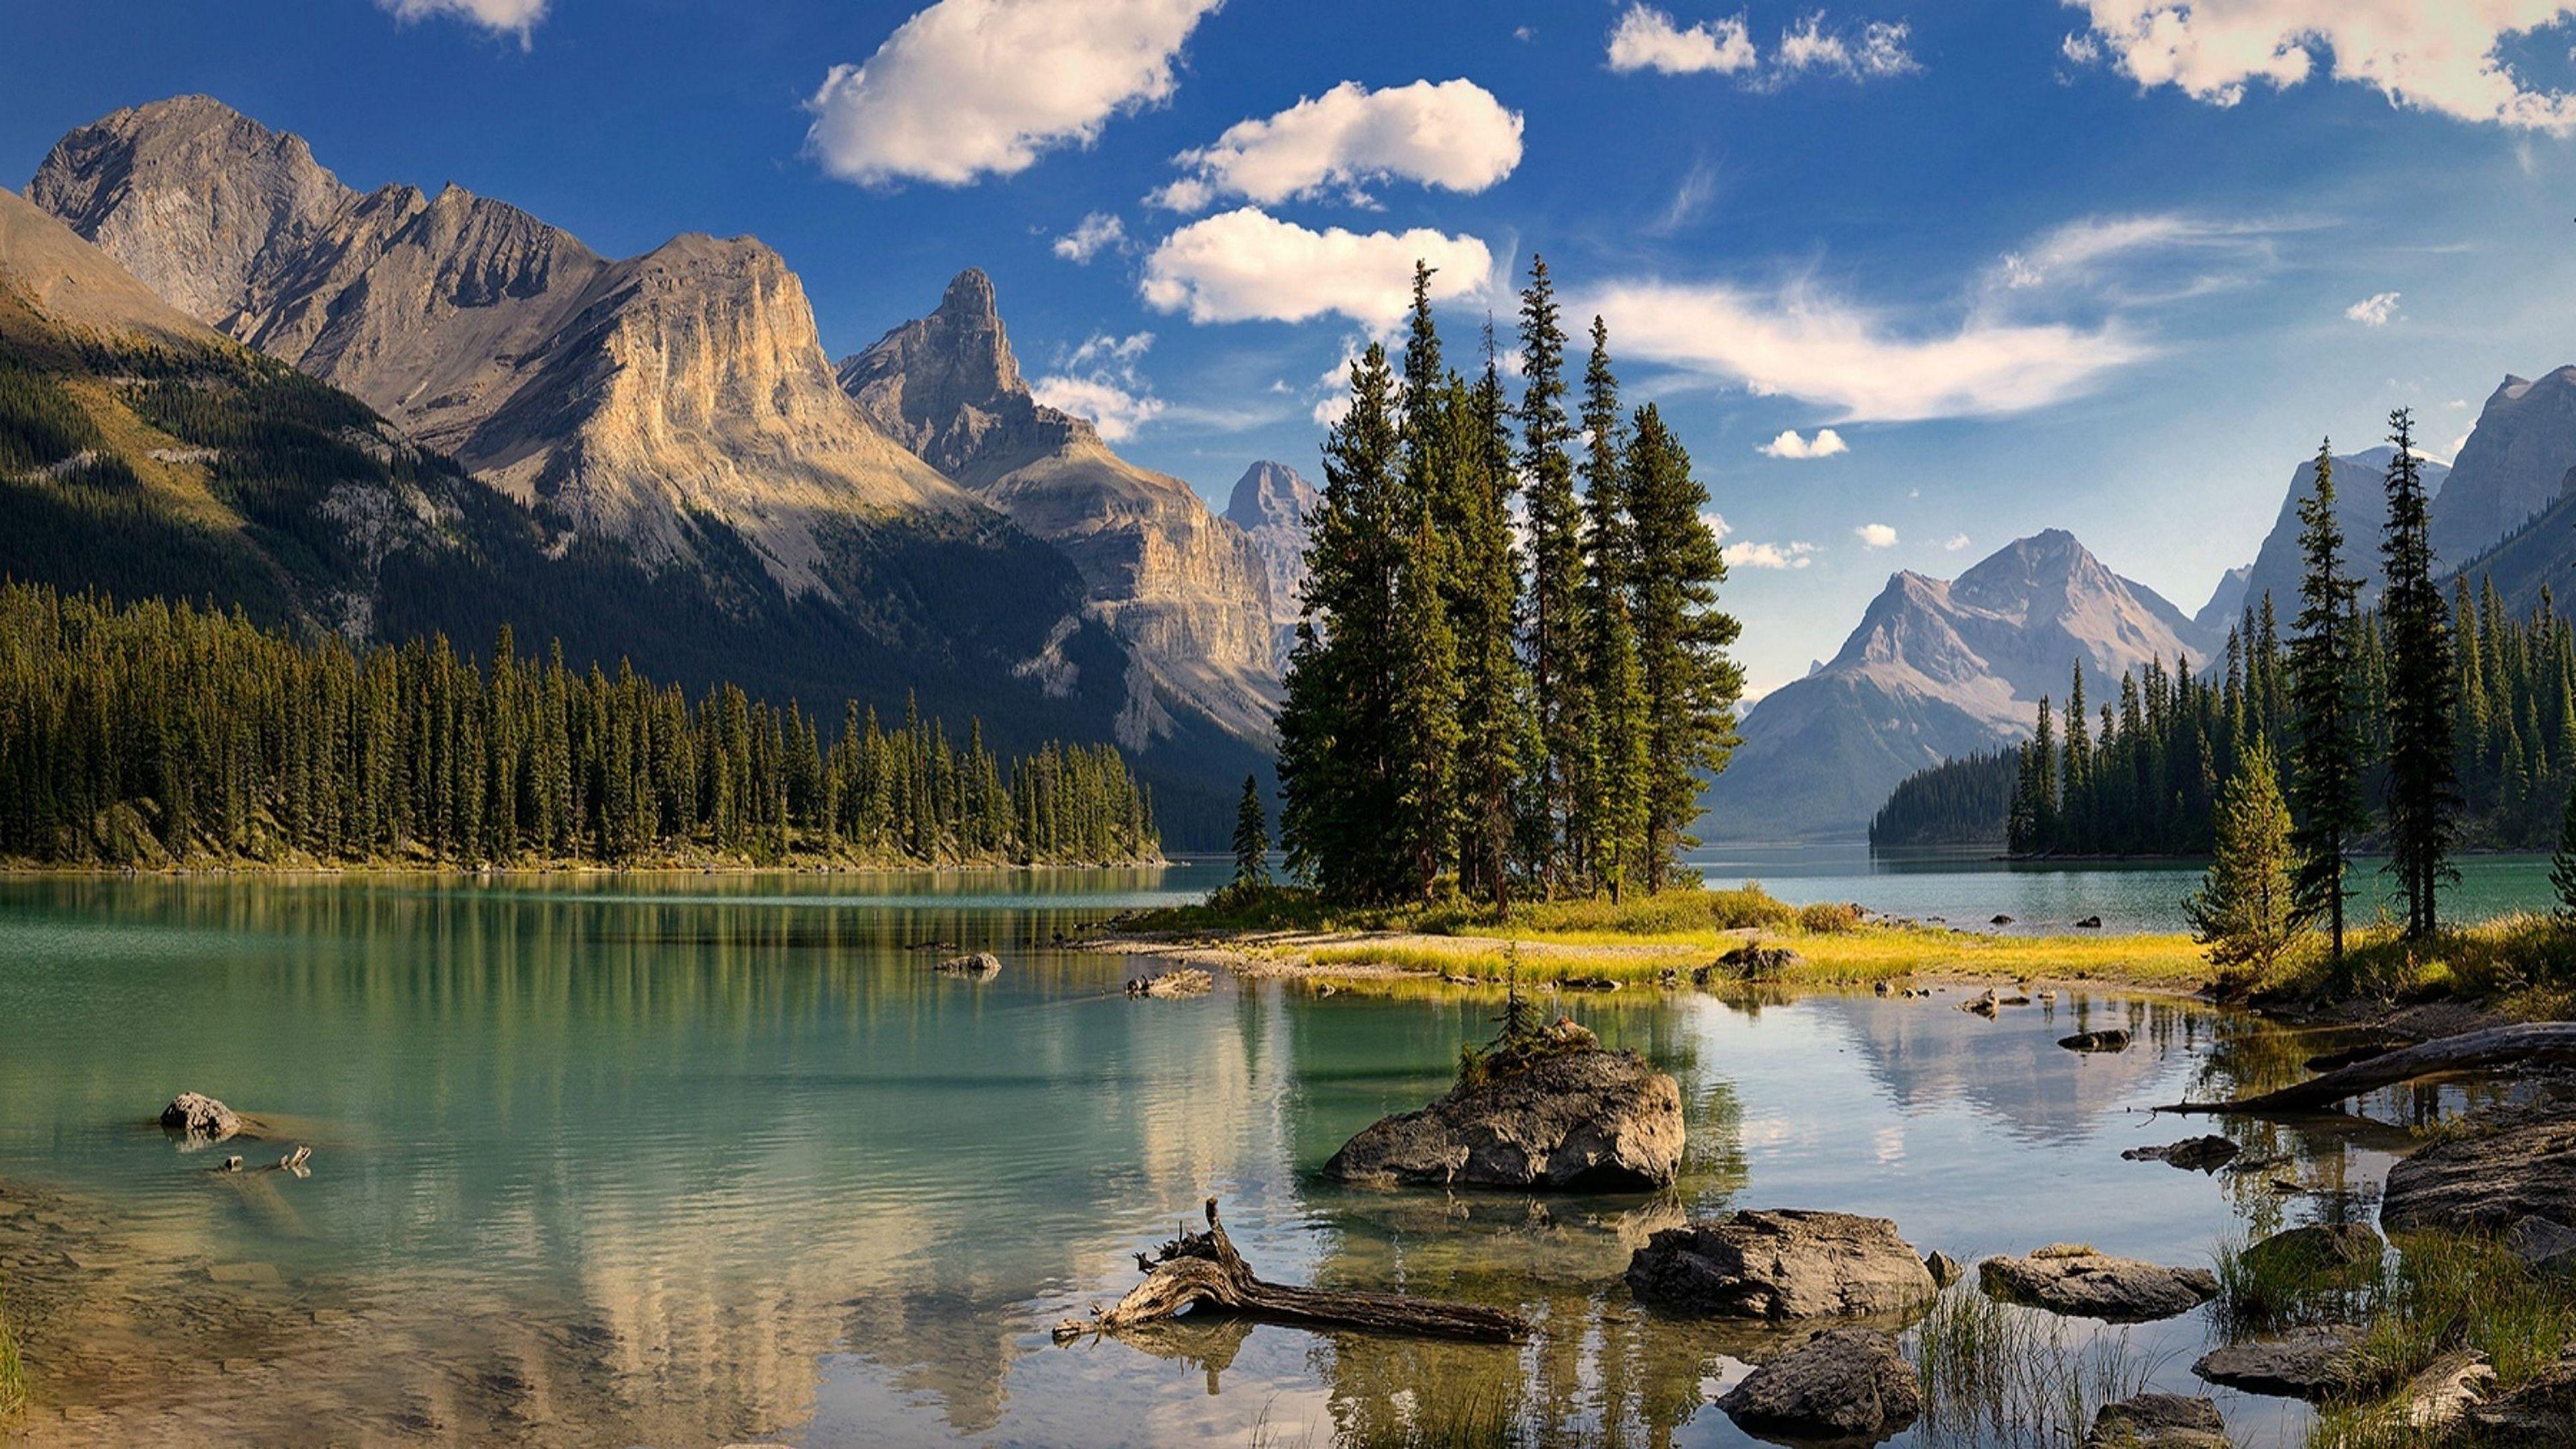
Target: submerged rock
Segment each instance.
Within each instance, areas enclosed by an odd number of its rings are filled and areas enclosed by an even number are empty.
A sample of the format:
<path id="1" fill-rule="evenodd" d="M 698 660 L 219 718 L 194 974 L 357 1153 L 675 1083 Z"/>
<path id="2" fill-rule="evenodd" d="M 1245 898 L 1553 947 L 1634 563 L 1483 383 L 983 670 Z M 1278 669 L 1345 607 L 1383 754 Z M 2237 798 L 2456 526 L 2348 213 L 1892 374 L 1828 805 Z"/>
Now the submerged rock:
<path id="1" fill-rule="evenodd" d="M 998 975 L 1003 967 L 1001 961 L 992 952 L 981 952 L 973 954 L 941 960 L 935 968 L 940 973 L 958 977 L 977 979 L 989 979 Z"/>
<path id="2" fill-rule="evenodd" d="M 2022 1258 L 1991 1257 L 1980 1264 L 1981 1286 L 1991 1294 L 2065 1314 L 2098 1318 L 2114 1322 L 2141 1322 L 2178 1315 L 2216 1297 L 2220 1288 L 2209 1270 L 2176 1268 L 2110 1256 L 2085 1247 L 2053 1244 Z"/>
<path id="3" fill-rule="evenodd" d="M 1686 1137 L 1680 1097 L 1674 1078 L 1657 1071 L 1633 1053 L 1612 1053 L 1578 1043 L 1537 1056 L 1524 1067 L 1473 1085 L 1462 1085 L 1424 1109 L 1385 1117 L 1351 1139 L 1325 1164 L 1324 1175 L 1338 1181 L 1384 1185 L 1466 1185 L 1549 1189 L 1630 1190 L 1669 1185 L 1677 1173 Z"/>
<path id="4" fill-rule="evenodd" d="M 2355 1349 L 2364 1334 L 2356 1326 L 2337 1324 L 2299 1328 L 2277 1337 L 2230 1345 L 2207 1354 L 2194 1364 L 2193 1372 L 2207 1381 L 2255 1393 L 2318 1400 L 2355 1388 L 2364 1373 Z"/>
<path id="5" fill-rule="evenodd" d="M 2389 1172 L 2382 1204 L 2382 1226 L 2391 1232 L 2431 1228 L 2505 1234 L 2529 1217 L 2567 1228 L 2576 1228 L 2576 1118 L 2564 1118 L 2508 1128 L 2483 1136 L 2450 1139 L 2433 1144 L 2398 1162 Z"/>
<path id="6" fill-rule="evenodd" d="M 2184 1140 L 2172 1144 L 2131 1149 L 2120 1154 L 2126 1161 L 2160 1161 L 2181 1169 L 2209 1172 L 2222 1167 L 2237 1155 L 2239 1149 L 2233 1141 L 2223 1136 L 2211 1135 Z"/>
<path id="7" fill-rule="evenodd" d="M 1756 1368 L 1717 1402 L 1717 1406 L 1748 1431 L 1778 1433 L 1804 1439 L 1875 1441 L 1911 1424 L 1922 1412 L 1923 1398 L 1918 1378 L 1889 1333 L 1870 1327 L 1844 1327 L 1819 1332 L 1803 1344 Z"/>
<path id="8" fill-rule="evenodd" d="M 2366 1224 L 2344 1223 L 2309 1225 L 2286 1230 L 2251 1244 L 2242 1255 L 2244 1266 L 2262 1276 L 2301 1276 L 2339 1273 L 2366 1265 L 2376 1267 L 2384 1255 L 2385 1243 L 2378 1233 Z"/>
<path id="9" fill-rule="evenodd" d="M 2114 1053 L 2125 1051 L 2131 1043 L 2131 1034 L 2128 1030 L 2116 1028 L 2076 1033 L 2061 1039 L 2058 1043 L 2061 1048 L 2084 1053 Z M 2053 993 L 2042 993 L 2043 999 L 2053 999 Z"/>
<path id="10" fill-rule="evenodd" d="M 182 1133 L 189 1137 L 217 1141 L 234 1136 L 242 1130 L 243 1125 L 239 1115 L 218 1099 L 193 1091 L 182 1091 L 164 1108 L 158 1122 L 165 1130 Z"/>
<path id="11" fill-rule="evenodd" d="M 1937 1295 L 1934 1272 L 1899 1235 L 1891 1220 L 1835 1212 L 1786 1209 L 1740 1211 L 1712 1221 L 1659 1231 L 1634 1254 L 1624 1277 L 1638 1298 L 1716 1316 L 1774 1320 L 1887 1314 L 1904 1311 Z"/>
<path id="12" fill-rule="evenodd" d="M 2085 1449 L 2231 1449 L 2223 1418 L 2214 1400 L 2166 1393 L 2143 1393 L 2127 1400 L 2102 1405 L 2084 1439 Z"/>

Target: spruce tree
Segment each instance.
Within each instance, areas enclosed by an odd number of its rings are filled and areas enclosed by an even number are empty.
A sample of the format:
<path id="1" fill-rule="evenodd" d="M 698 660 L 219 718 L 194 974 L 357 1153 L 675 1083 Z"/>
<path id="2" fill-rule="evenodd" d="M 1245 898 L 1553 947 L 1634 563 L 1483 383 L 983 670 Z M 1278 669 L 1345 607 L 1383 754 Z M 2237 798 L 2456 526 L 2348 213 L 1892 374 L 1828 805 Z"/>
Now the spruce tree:
<path id="1" fill-rule="evenodd" d="M 1704 515 L 1707 490 L 1692 474 L 1690 458 L 1651 403 L 1636 412 L 1625 455 L 1624 486 L 1633 526 L 1635 632 L 1648 732 L 1644 873 L 1649 889 L 1659 889 L 1681 851 L 1698 842 L 1687 833 L 1697 814 L 1701 778 L 1723 769 L 1736 742 L 1734 712 L 1744 686 L 1741 666 L 1727 654 L 1742 630 L 1738 620 L 1717 608 L 1717 588 L 1725 579 L 1724 557 Z"/>
<path id="2" fill-rule="evenodd" d="M 1645 859 L 1646 803 L 1649 775 L 1646 705 L 1631 612 L 1635 544 L 1626 491 L 1625 435 L 1603 319 L 1594 317 L 1581 416 L 1588 442 L 1582 474 L 1585 492 L 1585 648 L 1589 702 L 1586 742 L 1579 781 L 1583 855 L 1592 881 L 1619 900 L 1632 870 Z"/>
<path id="3" fill-rule="evenodd" d="M 2550 880 L 2559 904 L 2557 913 L 2564 919 L 2576 920 L 2576 785 L 2571 785 L 2566 792 L 2556 847 L 2551 860 Z"/>
<path id="4" fill-rule="evenodd" d="M 2398 877 L 2407 902 L 2406 934 L 2411 938 L 2426 938 L 2437 930 L 2436 892 L 2457 874 L 2448 862 L 2458 836 L 2455 725 L 2457 679 L 2452 658 L 2449 611 L 2434 580 L 2435 560 L 2429 536 L 2429 500 L 2412 446 L 2410 410 L 2399 409 L 2391 413 L 2391 443 L 2396 447 L 2385 477 L 2388 508 L 2382 551 L 2386 581 L 2381 603 L 2387 655 L 2386 701 L 2388 779 L 2386 801 L 2391 873 Z"/>
<path id="5" fill-rule="evenodd" d="M 1269 884 L 1267 853 L 1270 845 L 1266 815 L 1257 776 L 1248 774 L 1245 781 L 1231 842 L 1234 856 L 1233 887 L 1242 892 L 1258 891 Z"/>
<path id="6" fill-rule="evenodd" d="M 1454 592 L 1461 723 L 1459 872 L 1461 889 L 1473 899 L 1491 899 L 1498 914 L 1509 909 L 1515 792 L 1525 764 L 1538 753 L 1525 673 L 1518 654 L 1517 623 L 1520 563 L 1510 518 L 1518 484 L 1504 392 L 1490 326 L 1485 335 L 1486 364 L 1462 414 L 1456 587 Z"/>
<path id="7" fill-rule="evenodd" d="M 1565 408 L 1564 333 L 1544 258 L 1533 255 L 1529 282 L 1519 298 L 1523 375 L 1521 468 L 1528 489 L 1527 514 L 1532 561 L 1527 620 L 1529 669 L 1541 749 L 1533 767 L 1527 812 L 1525 848 L 1541 887 L 1552 893 L 1569 880 L 1568 835 L 1576 810 L 1569 766 L 1580 758 L 1586 738 L 1585 672 L 1581 652 L 1582 526 L 1569 447 L 1575 434 Z"/>
<path id="8" fill-rule="evenodd" d="M 1389 884 L 1422 901 L 1431 901 L 1457 835 L 1454 781 L 1460 743 L 1454 640 L 1441 587 L 1443 546 L 1426 504 L 1417 508 L 1417 523 L 1399 567 L 1393 622 L 1394 663 L 1388 727 L 1393 810 L 1383 821 L 1383 832 L 1396 857 Z"/>
<path id="9" fill-rule="evenodd" d="M 2346 876 L 2355 840 L 2368 828 L 2360 781 L 2363 767 L 2352 633 L 2360 582 L 2344 573 L 2341 561 L 2344 540 L 2336 517 L 2331 442 L 2321 442 L 2310 492 L 2299 504 L 2300 544 L 2305 563 L 2295 635 L 2289 646 L 2290 687 L 2295 723 L 2290 790 L 2297 826 L 2292 839 L 2299 857 L 2295 898 L 2302 918 L 2327 924 L 2331 967 L 2340 983 L 2344 969 Z"/>
<path id="10" fill-rule="evenodd" d="M 2220 798 L 2216 829 L 2216 851 L 2199 891 L 2184 897 L 2185 914 L 2225 985 L 2241 988 L 2266 976 L 2294 939 L 2297 930 L 2290 820 L 2267 749 L 2258 740 L 2242 757 Z"/>

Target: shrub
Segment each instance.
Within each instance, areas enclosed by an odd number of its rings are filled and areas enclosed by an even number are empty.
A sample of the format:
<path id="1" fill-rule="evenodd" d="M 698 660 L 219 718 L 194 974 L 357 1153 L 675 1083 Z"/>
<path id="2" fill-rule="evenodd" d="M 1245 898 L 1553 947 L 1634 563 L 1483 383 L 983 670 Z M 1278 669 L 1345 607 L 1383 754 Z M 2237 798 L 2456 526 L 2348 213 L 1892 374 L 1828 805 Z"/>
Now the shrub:
<path id="1" fill-rule="evenodd" d="M 1861 909 L 1856 905 L 1838 902 L 1817 902 L 1798 908 L 1797 919 L 1800 929 L 1813 934 L 1844 934 L 1857 931 L 1862 923 Z"/>

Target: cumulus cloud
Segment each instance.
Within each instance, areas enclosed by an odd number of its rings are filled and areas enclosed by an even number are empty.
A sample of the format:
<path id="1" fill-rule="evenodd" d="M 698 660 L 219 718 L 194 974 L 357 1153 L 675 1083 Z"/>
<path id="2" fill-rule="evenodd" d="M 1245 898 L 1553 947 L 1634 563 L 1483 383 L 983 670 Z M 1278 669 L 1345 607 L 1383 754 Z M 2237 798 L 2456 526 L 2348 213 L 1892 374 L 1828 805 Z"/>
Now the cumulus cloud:
<path id="1" fill-rule="evenodd" d="M 1667 13 L 1641 3 L 1632 4 L 1609 33 L 1608 66 L 1615 72 L 1651 71 L 1666 74 L 1716 73 L 1731 74 L 1749 70 L 1758 62 L 1743 16 L 1703 22 L 1684 29 Z"/>
<path id="2" fill-rule="evenodd" d="M 2284 89 L 2305 82 L 2330 52 L 2332 78 L 2375 87 L 2392 103 L 2468 121 L 2566 135 L 2576 132 L 2576 95 L 2529 84 L 2498 54 L 2505 44 L 2570 14 L 2567 0 L 2136 0 L 2068 0 L 2087 13 L 2091 32 L 2064 47 L 2070 59 L 2088 58 L 2094 48 L 2144 89 L 2170 85 L 2214 106 L 2233 106 L 2256 81 Z"/>
<path id="3" fill-rule="evenodd" d="M 380 6 L 399 20 L 407 22 L 442 16 L 460 19 L 496 33 L 515 35 L 525 47 L 535 25 L 542 20 L 550 0 L 377 0 Z"/>
<path id="4" fill-rule="evenodd" d="M 1826 458 L 1847 452 L 1849 447 L 1838 432 L 1831 428 L 1821 428 L 1810 438 L 1803 438 L 1794 430 L 1786 430 L 1756 450 L 1772 458 L 1798 460 Z"/>
<path id="5" fill-rule="evenodd" d="M 1091 143 L 1111 116 L 1167 100 L 1174 88 L 1173 59 L 1197 22 L 1222 0 L 941 0 L 904 21 L 865 64 L 835 66 L 807 106 L 814 115 L 807 148 L 832 175 L 863 184 L 884 185 L 910 178 L 954 186 L 1025 170 L 1050 148 Z"/>
<path id="6" fill-rule="evenodd" d="M 1034 380 L 1030 388 L 1038 402 L 1092 422 L 1106 441 L 1121 442 L 1167 411 L 1166 403 L 1152 395 L 1150 386 L 1138 373 L 1137 365 L 1154 341 L 1153 333 L 1140 331 L 1123 338 L 1101 333 L 1085 340 L 1063 358 L 1060 371 Z"/>
<path id="7" fill-rule="evenodd" d="M 1586 294 L 1576 311 L 1601 313 L 1623 353 L 1766 394 L 1785 395 L 1842 409 L 1840 420 L 1896 421 L 2009 414 L 2048 405 L 2085 393 L 2109 373 L 2150 355 L 2115 319 L 2089 327 L 2049 322 L 2017 322 L 1980 313 L 1943 329 L 1908 330 L 1873 308 L 1836 297 L 1803 282 L 1761 292 L 1724 283 L 1628 279 Z"/>
<path id="8" fill-rule="evenodd" d="M 1815 546 L 1805 542 L 1772 543 L 1747 540 L 1725 545 L 1721 550 L 1727 567 L 1769 570 L 1796 570 L 1811 567 Z"/>
<path id="9" fill-rule="evenodd" d="M 1413 265 L 1418 257 L 1435 268 L 1430 291 L 1435 300 L 1471 295 L 1485 288 L 1494 261 L 1486 243 L 1470 235 L 1448 236 L 1431 229 L 1357 233 L 1336 226 L 1318 231 L 1272 217 L 1258 208 L 1244 207 L 1194 222 L 1173 232 L 1147 257 L 1141 291 L 1146 304 L 1162 312 L 1182 312 L 1199 323 L 1263 319 L 1295 322 L 1335 313 L 1371 330 L 1391 327 L 1409 307 Z"/>
<path id="10" fill-rule="evenodd" d="M 1970 537 L 1964 533 L 1957 533 L 1943 543 L 1943 547 L 1946 551 L 1957 552 L 1970 546 Z"/>
<path id="11" fill-rule="evenodd" d="M 2347 307 L 2344 314 L 2348 319 L 2373 328 L 2383 327 L 2398 316 L 2398 306 L 2401 294 L 2395 291 L 2376 293 Z"/>
<path id="12" fill-rule="evenodd" d="M 1267 206 L 1337 191 L 1365 203 L 1364 185 L 1396 178 L 1463 193 L 1480 192 L 1510 175 L 1522 157 L 1523 118 L 1472 81 L 1456 79 L 1375 90 L 1349 81 L 1266 118 L 1248 119 L 1229 128 L 1210 146 L 1184 152 L 1174 159 L 1189 173 L 1154 194 L 1154 203 L 1185 211 L 1200 210 L 1221 197 L 1238 196 Z"/>
<path id="13" fill-rule="evenodd" d="M 1897 531 L 1891 526 L 1881 523 L 1865 523 L 1854 528 L 1853 532 L 1866 548 L 1883 549 L 1894 546 L 1898 541 Z"/>
<path id="14" fill-rule="evenodd" d="M 1908 74 L 1922 69 L 1909 52 L 1910 27 L 1902 22 L 1871 22 L 1851 38 L 1827 30 L 1820 10 L 1784 31 L 1775 55 L 1775 67 L 1783 77 L 1811 71 L 1858 79 L 1880 79 Z"/>
<path id="15" fill-rule="evenodd" d="M 1114 213 L 1093 212 L 1085 215 L 1072 231 L 1055 239 L 1052 249 L 1056 256 L 1085 265 L 1104 252 L 1125 250 L 1128 240 L 1123 223 Z"/>

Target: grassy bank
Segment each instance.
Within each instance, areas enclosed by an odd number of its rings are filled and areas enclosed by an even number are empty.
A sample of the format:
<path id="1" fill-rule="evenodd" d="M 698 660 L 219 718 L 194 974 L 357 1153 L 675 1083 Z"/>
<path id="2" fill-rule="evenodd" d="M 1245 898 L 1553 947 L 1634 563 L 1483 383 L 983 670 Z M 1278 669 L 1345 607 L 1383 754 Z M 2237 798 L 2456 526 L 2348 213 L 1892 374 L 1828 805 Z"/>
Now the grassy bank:
<path id="1" fill-rule="evenodd" d="M 28 1392 L 24 1367 L 11 1321 L 5 1279 L 0 1279 L 0 1430 L 5 1430 L 19 1418 L 28 1403 Z"/>

